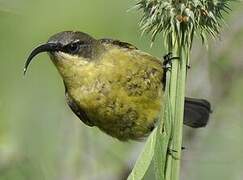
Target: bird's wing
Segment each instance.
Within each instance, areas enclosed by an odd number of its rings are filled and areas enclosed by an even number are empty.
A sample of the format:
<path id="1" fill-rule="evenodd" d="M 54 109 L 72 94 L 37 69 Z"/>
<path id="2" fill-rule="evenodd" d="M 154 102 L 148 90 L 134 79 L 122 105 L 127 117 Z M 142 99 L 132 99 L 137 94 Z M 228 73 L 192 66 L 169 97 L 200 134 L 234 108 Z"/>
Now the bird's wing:
<path id="1" fill-rule="evenodd" d="M 189 98 L 185 98 L 184 120 L 184 124 L 191 127 L 196 128 L 204 127 L 207 125 L 211 111 L 211 107 L 209 102 L 208 101 L 203 99 Z M 135 46 L 126 42 L 118 41 L 120 40 L 108 39 L 100 39 L 99 41 L 107 46 L 111 45 L 116 46 L 120 48 L 124 48 L 130 50 L 138 50 Z M 136 52 L 138 56 L 145 57 L 139 60 L 146 59 L 147 62 L 148 61 L 152 62 L 156 62 L 159 66 L 155 66 L 162 70 L 162 65 L 160 60 L 148 54 L 141 51 L 134 51 L 132 52 Z"/>
<path id="2" fill-rule="evenodd" d="M 147 62 L 153 62 L 153 65 L 156 64 L 155 66 L 162 71 L 163 71 L 163 66 L 161 60 L 157 58 L 156 57 L 149 54 L 140 50 L 135 46 L 129 43 L 118 40 L 117 40 L 106 38 L 103 39 L 102 39 L 97 40 L 107 47 L 108 50 L 116 49 L 116 46 L 118 49 L 122 49 L 127 50 L 133 54 L 133 56 L 130 55 L 132 54 L 126 53 L 128 52 L 122 54 L 126 55 L 125 56 L 131 59 L 132 58 L 137 57 L 136 60 L 140 59 L 139 60 L 141 63 L 142 59 L 148 66 L 150 64 Z M 120 51 L 119 54 L 120 55 L 121 55 Z M 117 53 L 117 51 L 114 52 Z"/>
<path id="3" fill-rule="evenodd" d="M 137 47 L 129 43 L 120 41 L 118 40 L 107 38 L 103 38 L 105 39 L 99 39 L 98 41 L 102 43 L 103 44 L 109 44 L 121 47 L 121 48 L 134 49 L 132 50 L 137 49 L 138 49 Z"/>
<path id="4" fill-rule="evenodd" d="M 186 97 L 185 99 L 184 118 L 184 124 L 191 127 L 196 128 L 204 127 L 207 125 L 211 111 L 211 107 L 210 103 L 206 100 L 202 99 L 190 98 Z"/>

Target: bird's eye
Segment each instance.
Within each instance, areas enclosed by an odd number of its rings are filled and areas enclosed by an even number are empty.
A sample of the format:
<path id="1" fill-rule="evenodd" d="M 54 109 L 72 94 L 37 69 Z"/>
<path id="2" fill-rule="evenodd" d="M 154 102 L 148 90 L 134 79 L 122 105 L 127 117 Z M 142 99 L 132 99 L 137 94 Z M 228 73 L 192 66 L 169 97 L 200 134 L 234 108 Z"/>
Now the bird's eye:
<path id="1" fill-rule="evenodd" d="M 80 49 L 80 44 L 77 42 L 73 42 L 75 43 L 71 43 L 66 46 L 65 49 L 68 53 L 74 54 L 78 52 Z"/>

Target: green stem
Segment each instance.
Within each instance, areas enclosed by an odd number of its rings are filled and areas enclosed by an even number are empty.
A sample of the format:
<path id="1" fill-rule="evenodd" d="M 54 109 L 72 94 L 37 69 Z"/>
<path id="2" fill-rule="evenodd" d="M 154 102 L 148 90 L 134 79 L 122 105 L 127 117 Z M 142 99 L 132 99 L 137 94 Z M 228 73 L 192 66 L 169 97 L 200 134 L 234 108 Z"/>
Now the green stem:
<path id="1" fill-rule="evenodd" d="M 171 176 L 171 180 L 177 180 L 179 179 L 180 165 L 181 156 L 182 138 L 183 125 L 184 107 L 185 92 L 186 74 L 187 61 L 189 56 L 188 55 L 189 49 L 183 46 L 179 47 L 179 54 L 180 60 L 178 64 L 177 86 L 176 91 L 176 96 L 175 115 L 174 124 L 173 131 L 174 129 L 172 143 L 173 144 L 173 148 L 177 153 L 177 158 L 173 158 L 172 165 L 173 172 L 172 172 Z"/>
<path id="2" fill-rule="evenodd" d="M 174 125 L 173 121 L 174 123 L 175 106 L 176 94 L 177 76 L 178 66 L 178 62 L 179 61 L 175 60 L 172 62 L 172 66 L 170 76 L 169 84 L 166 84 L 170 86 L 169 87 L 168 91 L 169 91 L 169 100 L 171 105 L 170 110 L 171 114 L 172 132 L 170 136 L 170 139 L 172 139 L 174 131 L 173 125 Z M 173 157 L 171 153 L 169 153 L 168 152 L 167 158 L 167 162 L 165 175 L 165 179 L 167 180 L 171 180 L 171 172 L 173 171 L 172 166 Z M 175 42 L 176 37 L 175 36 L 171 36 L 167 45 L 168 48 L 168 52 L 172 52 L 173 55 L 177 54 L 178 45 L 172 43 Z M 173 148 L 171 143 L 171 141 L 167 150 L 169 152 Z"/>
<path id="3" fill-rule="evenodd" d="M 172 61 L 172 67 L 169 86 L 170 86 L 169 91 L 170 102 L 172 106 L 171 108 L 172 118 L 172 127 L 171 140 L 170 145 L 168 151 L 170 151 L 167 158 L 166 172 L 165 174 L 166 180 L 179 180 L 180 164 L 181 154 L 182 140 L 183 120 L 185 92 L 186 74 L 186 66 L 189 59 L 189 54 L 190 48 L 184 46 L 181 42 L 181 38 L 174 35 L 168 43 L 168 47 L 169 51 L 173 52 L 173 56 L 177 56 L 181 59 Z"/>

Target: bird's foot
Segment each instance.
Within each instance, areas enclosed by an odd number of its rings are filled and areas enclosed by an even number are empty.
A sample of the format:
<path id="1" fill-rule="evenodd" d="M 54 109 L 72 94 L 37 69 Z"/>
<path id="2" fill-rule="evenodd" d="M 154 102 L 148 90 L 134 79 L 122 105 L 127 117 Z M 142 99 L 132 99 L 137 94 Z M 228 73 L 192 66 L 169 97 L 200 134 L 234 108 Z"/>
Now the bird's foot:
<path id="1" fill-rule="evenodd" d="M 163 56 L 163 60 L 164 58 L 163 62 L 162 67 L 164 71 L 164 74 L 162 79 L 163 89 L 164 90 L 165 90 L 166 82 L 166 75 L 167 71 L 170 71 L 171 69 L 172 64 L 172 60 L 177 59 L 179 59 L 179 57 L 172 57 L 172 53 L 170 51 L 169 53 Z"/>
<path id="2" fill-rule="evenodd" d="M 165 71 L 166 72 L 169 70 L 171 70 L 172 60 L 176 59 L 180 59 L 180 57 L 173 57 L 171 52 L 169 52 L 169 53 L 163 56 L 164 61 L 163 62 L 163 68 Z M 187 64 L 187 69 L 190 69 L 191 67 L 191 65 Z"/>
<path id="3" fill-rule="evenodd" d="M 179 59 L 179 57 L 173 57 L 171 52 L 169 52 L 169 53 L 163 56 L 164 61 L 163 62 L 163 67 L 165 71 L 166 73 L 166 71 L 171 69 L 172 61 L 172 60 L 177 59 Z"/>

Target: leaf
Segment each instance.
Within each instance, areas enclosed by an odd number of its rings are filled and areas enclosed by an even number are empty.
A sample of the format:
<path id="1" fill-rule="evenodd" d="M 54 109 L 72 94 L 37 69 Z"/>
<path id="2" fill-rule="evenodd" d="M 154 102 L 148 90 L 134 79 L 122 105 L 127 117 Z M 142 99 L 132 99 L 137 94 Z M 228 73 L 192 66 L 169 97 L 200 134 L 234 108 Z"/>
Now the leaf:
<path id="1" fill-rule="evenodd" d="M 153 159 L 155 146 L 156 137 L 156 133 L 158 128 L 156 127 L 152 133 L 150 135 L 147 140 L 144 148 L 142 152 L 139 156 L 138 160 L 137 160 L 135 165 L 133 169 L 128 178 L 128 180 L 139 180 L 143 179 L 144 176 L 149 168 L 150 165 Z"/>
<path id="2" fill-rule="evenodd" d="M 156 180 L 164 180 L 166 175 L 166 164 L 168 157 L 168 148 L 170 143 L 171 129 L 171 121 L 172 123 L 171 115 L 169 99 L 168 93 L 166 93 L 165 105 L 164 106 L 163 111 L 163 115 L 159 125 L 158 129 L 156 133 L 155 151 L 154 154 L 154 164 L 155 174 Z"/>

